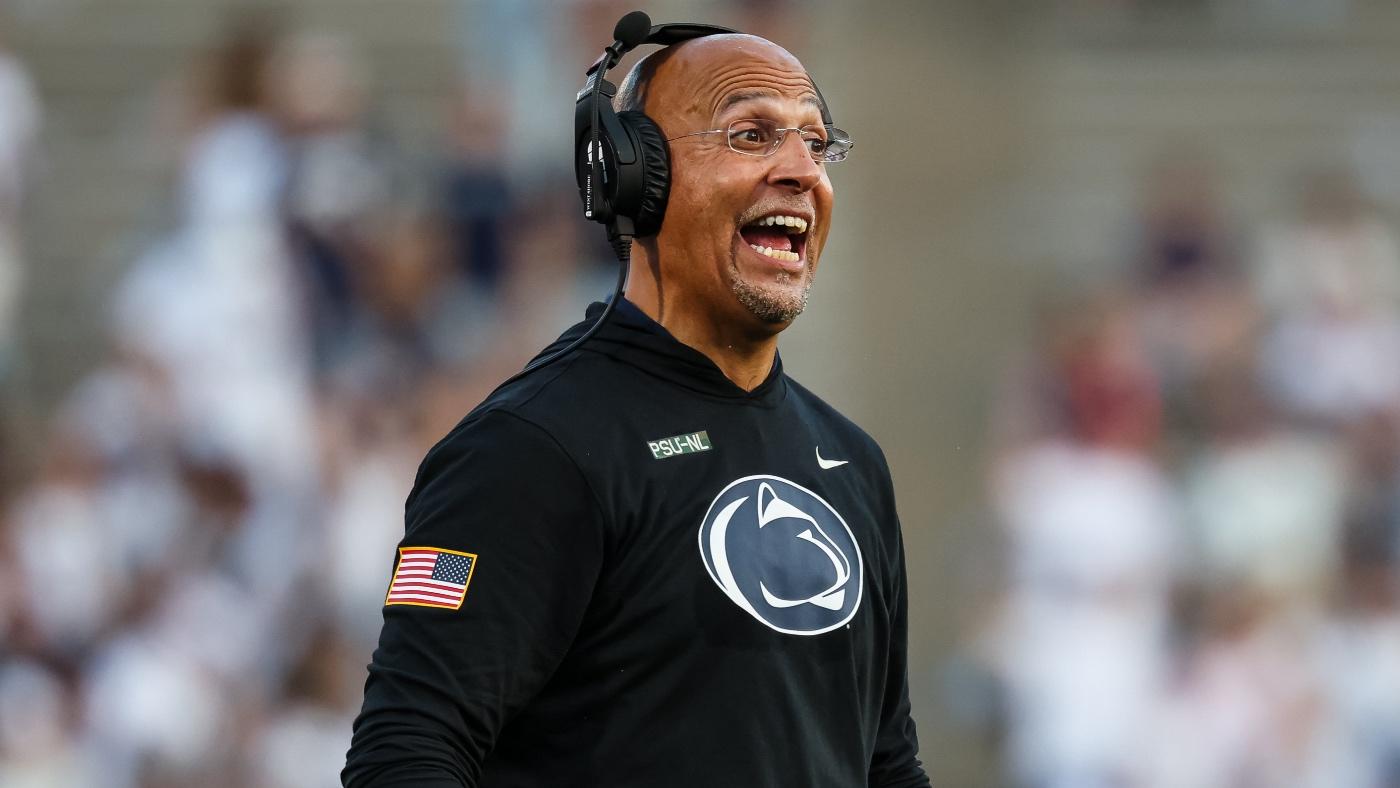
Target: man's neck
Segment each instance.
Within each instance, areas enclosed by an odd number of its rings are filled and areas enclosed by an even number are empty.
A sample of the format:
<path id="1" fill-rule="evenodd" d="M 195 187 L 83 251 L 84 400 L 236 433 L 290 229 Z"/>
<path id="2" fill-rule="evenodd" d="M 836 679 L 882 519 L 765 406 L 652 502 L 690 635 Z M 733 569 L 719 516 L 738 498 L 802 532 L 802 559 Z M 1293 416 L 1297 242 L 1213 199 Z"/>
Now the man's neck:
<path id="1" fill-rule="evenodd" d="M 777 349 L 777 334 L 747 332 L 733 321 L 683 308 L 677 299 L 662 299 L 655 288 L 629 285 L 625 296 L 642 311 L 658 323 L 679 341 L 707 356 L 728 379 L 745 391 L 752 391 L 763 383 L 772 371 Z"/>

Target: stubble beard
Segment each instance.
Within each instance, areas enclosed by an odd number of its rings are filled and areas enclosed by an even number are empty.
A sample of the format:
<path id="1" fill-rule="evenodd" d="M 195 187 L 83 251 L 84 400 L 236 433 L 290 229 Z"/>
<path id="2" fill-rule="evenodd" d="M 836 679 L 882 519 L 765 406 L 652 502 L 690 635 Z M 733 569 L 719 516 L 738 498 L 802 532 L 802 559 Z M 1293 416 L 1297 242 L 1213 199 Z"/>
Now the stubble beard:
<path id="1" fill-rule="evenodd" d="M 806 309 L 814 277 L 809 271 L 799 292 L 792 292 L 788 287 L 793 275 L 785 271 L 777 273 L 776 283 L 780 288 L 770 289 L 750 281 L 741 275 L 736 259 L 731 254 L 731 288 L 742 305 L 759 320 L 768 324 L 783 324 L 792 322 Z"/>

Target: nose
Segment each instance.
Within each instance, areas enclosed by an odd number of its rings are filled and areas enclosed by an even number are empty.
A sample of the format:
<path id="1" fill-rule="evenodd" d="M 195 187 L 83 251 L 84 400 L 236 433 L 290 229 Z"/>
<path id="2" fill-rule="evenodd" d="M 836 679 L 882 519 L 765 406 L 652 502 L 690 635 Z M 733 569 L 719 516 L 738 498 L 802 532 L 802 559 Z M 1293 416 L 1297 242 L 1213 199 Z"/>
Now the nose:
<path id="1" fill-rule="evenodd" d="M 797 193 L 809 192 L 820 182 L 822 174 L 821 166 L 812 157 L 799 133 L 788 131 L 777 149 L 769 158 L 772 163 L 768 175 L 767 182 L 771 185 L 792 190 Z"/>

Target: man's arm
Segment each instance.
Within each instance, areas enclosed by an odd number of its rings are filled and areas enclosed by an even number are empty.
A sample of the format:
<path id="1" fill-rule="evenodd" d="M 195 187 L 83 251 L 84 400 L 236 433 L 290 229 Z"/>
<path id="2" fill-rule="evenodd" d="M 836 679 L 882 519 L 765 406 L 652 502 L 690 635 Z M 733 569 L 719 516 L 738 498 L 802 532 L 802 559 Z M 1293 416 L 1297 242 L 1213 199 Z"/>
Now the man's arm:
<path id="1" fill-rule="evenodd" d="M 868 782 L 869 788 L 928 788 L 930 783 L 918 757 L 918 742 L 908 693 L 907 664 L 908 632 L 907 617 L 908 595 L 907 590 L 904 545 L 894 502 L 893 487 L 885 467 L 885 496 L 888 514 L 895 527 L 894 540 L 895 549 L 891 561 L 893 590 L 890 628 L 889 661 L 875 750 L 869 770 Z"/>
<path id="2" fill-rule="evenodd" d="M 436 548 L 476 555 L 460 609 L 398 603 L 386 604 L 379 648 L 375 650 L 342 781 L 352 788 L 391 786 L 470 788 L 477 786 L 482 765 L 504 723 L 539 691 L 571 644 L 592 593 L 603 558 L 603 524 L 595 497 L 578 468 L 548 433 L 508 413 L 489 412 L 464 422 L 426 456 L 406 508 L 405 547 Z"/>

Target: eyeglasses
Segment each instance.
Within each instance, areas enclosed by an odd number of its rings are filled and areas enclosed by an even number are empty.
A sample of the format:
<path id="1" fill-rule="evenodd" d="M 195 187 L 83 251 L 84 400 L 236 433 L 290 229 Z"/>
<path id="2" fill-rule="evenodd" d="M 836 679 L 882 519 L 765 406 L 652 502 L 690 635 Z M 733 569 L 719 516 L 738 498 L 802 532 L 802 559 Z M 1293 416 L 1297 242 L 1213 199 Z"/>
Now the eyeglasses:
<path id="1" fill-rule="evenodd" d="M 727 128 L 694 132 L 667 139 L 668 142 L 691 136 L 715 134 L 725 134 L 730 149 L 741 154 L 762 157 L 767 157 L 779 150 L 789 132 L 797 131 L 813 160 L 819 163 L 830 163 L 842 161 L 846 158 L 854 143 L 846 132 L 833 126 L 811 125 L 798 128 L 783 128 L 770 119 L 741 119 L 731 123 Z"/>

